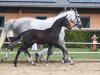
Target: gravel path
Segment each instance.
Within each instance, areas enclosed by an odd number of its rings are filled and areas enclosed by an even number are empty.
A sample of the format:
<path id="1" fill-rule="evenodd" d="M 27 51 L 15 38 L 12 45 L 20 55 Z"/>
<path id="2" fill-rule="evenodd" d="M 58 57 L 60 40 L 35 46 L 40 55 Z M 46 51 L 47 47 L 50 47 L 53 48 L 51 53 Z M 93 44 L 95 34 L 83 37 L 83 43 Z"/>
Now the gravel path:
<path id="1" fill-rule="evenodd" d="M 46 67 L 48 66 L 44 63 L 37 63 L 36 66 L 33 66 L 31 65 L 26 62 L 18 62 L 18 67 L 14 67 L 13 62 L 7 62 L 3 63 L 0 63 L 0 75 L 100 75 L 100 62 L 78 62 L 73 65 L 67 64 L 69 63 L 63 64 L 60 62 L 51 62 L 47 63 L 49 64 L 49 67 Z"/>

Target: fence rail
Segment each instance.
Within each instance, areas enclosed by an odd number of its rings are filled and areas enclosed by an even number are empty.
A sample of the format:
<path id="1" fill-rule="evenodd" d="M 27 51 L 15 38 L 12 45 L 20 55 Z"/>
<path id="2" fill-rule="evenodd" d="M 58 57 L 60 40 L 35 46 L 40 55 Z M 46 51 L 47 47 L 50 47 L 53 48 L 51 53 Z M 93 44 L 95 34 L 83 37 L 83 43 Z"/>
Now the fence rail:
<path id="1" fill-rule="evenodd" d="M 65 44 L 100 44 L 100 43 L 96 43 L 86 42 L 65 42 Z"/>
<path id="2" fill-rule="evenodd" d="M 70 54 L 100 54 L 100 52 L 67 52 Z M 62 52 L 52 52 L 55 54 L 62 54 Z M 8 54 L 16 54 L 16 52 L 11 52 Z M 0 52 L 0 54 L 5 54 L 7 52 Z M 31 54 L 35 54 L 35 52 L 30 52 Z M 24 54 L 23 52 L 22 54 Z"/>
<path id="3" fill-rule="evenodd" d="M 86 42 L 65 42 L 65 44 L 100 44 L 100 43 L 96 43 Z M 4 42 L 4 44 L 8 44 L 12 42 Z M 22 42 L 17 42 L 20 43 Z"/>

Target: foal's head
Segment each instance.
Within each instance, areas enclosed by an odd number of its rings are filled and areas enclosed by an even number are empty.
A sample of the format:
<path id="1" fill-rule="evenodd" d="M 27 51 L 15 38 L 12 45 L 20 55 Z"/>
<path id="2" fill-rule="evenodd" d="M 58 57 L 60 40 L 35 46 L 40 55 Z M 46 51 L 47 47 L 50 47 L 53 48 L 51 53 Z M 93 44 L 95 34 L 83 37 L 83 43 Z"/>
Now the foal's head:
<path id="1" fill-rule="evenodd" d="M 67 15 L 63 17 L 63 20 L 62 25 L 69 29 L 70 31 L 72 27 L 70 23 L 66 17 Z"/>

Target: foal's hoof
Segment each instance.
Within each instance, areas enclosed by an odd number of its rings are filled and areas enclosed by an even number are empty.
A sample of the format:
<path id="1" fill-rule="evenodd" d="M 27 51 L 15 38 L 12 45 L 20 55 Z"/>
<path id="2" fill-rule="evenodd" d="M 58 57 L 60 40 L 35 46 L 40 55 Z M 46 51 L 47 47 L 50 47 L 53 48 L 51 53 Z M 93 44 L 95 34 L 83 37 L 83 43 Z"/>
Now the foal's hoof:
<path id="1" fill-rule="evenodd" d="M 1 60 L 1 64 L 3 61 L 3 57 Z"/>
<path id="2" fill-rule="evenodd" d="M 48 61 L 45 61 L 45 63 L 48 63 Z"/>
<path id="3" fill-rule="evenodd" d="M 17 67 L 17 65 L 14 65 L 14 67 Z"/>

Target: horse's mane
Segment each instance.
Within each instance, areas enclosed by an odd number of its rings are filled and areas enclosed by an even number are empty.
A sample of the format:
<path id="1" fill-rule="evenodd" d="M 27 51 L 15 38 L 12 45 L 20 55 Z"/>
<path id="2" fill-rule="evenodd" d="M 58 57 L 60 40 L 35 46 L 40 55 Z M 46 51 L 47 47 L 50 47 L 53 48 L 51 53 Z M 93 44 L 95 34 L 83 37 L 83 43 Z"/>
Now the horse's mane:
<path id="1" fill-rule="evenodd" d="M 54 16 L 50 17 L 49 17 L 46 19 L 44 20 L 52 19 L 56 17 L 62 17 L 66 15 L 66 13 L 67 13 L 72 10 L 68 10 L 66 11 L 62 11 Z M 35 19 L 37 18 L 32 18 Z M 39 18 L 38 20 L 40 20 Z"/>
<path id="2" fill-rule="evenodd" d="M 60 18 L 66 15 L 66 13 L 70 13 L 69 12 L 74 10 L 69 10 L 65 11 L 62 11 L 58 14 L 51 18 L 55 18 L 53 17 L 57 18 Z"/>
<path id="3" fill-rule="evenodd" d="M 59 16 L 67 13 L 70 11 L 74 11 L 72 10 L 68 10 L 66 11 L 62 11 L 58 14 L 55 16 Z"/>
<path id="4" fill-rule="evenodd" d="M 4 24 L 8 24 L 15 21 L 15 19 L 11 19 L 9 20 Z"/>

